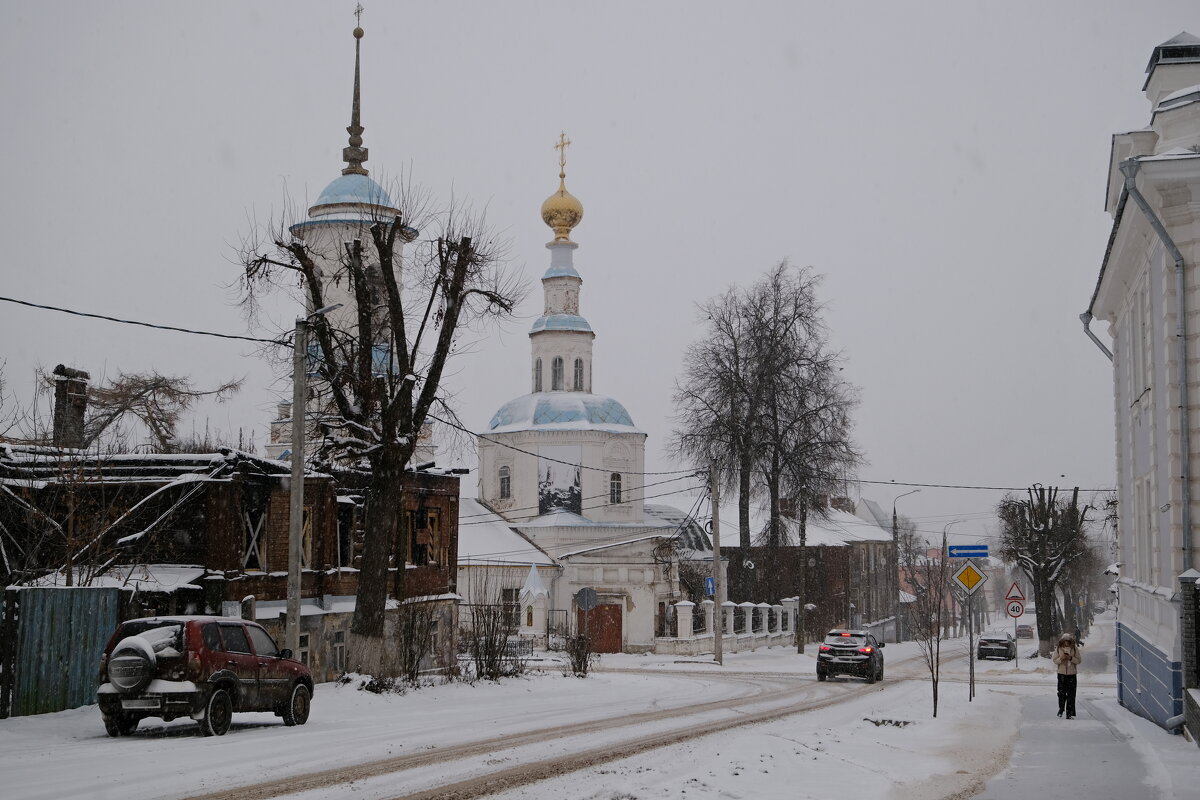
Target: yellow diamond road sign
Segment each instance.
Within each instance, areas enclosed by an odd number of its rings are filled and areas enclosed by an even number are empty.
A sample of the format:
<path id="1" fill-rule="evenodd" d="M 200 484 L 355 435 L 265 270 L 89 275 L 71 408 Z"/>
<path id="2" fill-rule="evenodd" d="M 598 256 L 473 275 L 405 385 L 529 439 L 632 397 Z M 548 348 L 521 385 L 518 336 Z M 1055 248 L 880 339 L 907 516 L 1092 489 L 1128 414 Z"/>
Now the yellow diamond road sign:
<path id="1" fill-rule="evenodd" d="M 973 563 L 968 562 L 954 574 L 953 580 L 959 584 L 968 594 L 972 594 L 988 580 L 987 575 L 975 567 Z"/>

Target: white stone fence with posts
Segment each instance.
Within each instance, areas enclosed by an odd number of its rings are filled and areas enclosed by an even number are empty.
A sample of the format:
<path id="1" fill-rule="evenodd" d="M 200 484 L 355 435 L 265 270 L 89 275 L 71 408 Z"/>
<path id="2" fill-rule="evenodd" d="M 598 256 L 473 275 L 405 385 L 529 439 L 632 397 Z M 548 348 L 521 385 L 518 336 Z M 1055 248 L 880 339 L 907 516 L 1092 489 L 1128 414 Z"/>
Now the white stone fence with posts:
<path id="1" fill-rule="evenodd" d="M 714 626 L 721 624 L 723 652 L 750 651 L 764 647 L 793 645 L 795 636 L 796 598 L 789 598 L 777 604 L 743 602 L 739 604 L 727 600 L 718 613 L 713 600 L 705 600 L 698 604 L 688 601 L 681 601 L 673 605 L 675 615 L 674 636 L 660 637 L 655 639 L 655 652 L 661 654 L 696 655 L 714 652 Z"/>

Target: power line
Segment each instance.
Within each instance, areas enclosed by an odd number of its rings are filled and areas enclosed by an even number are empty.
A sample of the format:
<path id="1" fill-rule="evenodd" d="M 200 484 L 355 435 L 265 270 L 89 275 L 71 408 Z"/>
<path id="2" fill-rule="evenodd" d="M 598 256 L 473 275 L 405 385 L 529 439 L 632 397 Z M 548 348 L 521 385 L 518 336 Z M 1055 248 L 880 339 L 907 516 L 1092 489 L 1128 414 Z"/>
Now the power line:
<path id="1" fill-rule="evenodd" d="M 1019 487 L 1006 487 L 975 485 L 940 484 L 932 483 L 921 483 L 897 481 L 877 481 L 862 479 L 846 479 L 846 483 L 853 483 L 886 486 L 953 489 L 970 490 L 1001 491 L 1008 491 L 1023 492 L 1029 489 L 1029 486 Z M 1115 487 L 1108 487 L 1104 488 L 1078 488 L 1082 492 L 1109 492 L 1114 491 Z"/>
<path id="2" fill-rule="evenodd" d="M 173 326 L 155 324 L 141 321 L 131 320 L 93 313 L 40 304 L 4 296 L 0 296 L 0 300 L 33 308 L 69 314 L 88 318 L 99 319 L 117 323 L 171 331 L 193 335 L 197 335 L 280 345 L 289 345 L 287 341 L 276 339 L 267 339 L 263 338 L 196 330 Z"/>
<path id="3" fill-rule="evenodd" d="M 272 339 L 191 329 L 175 326 L 163 325 L 41 304 L 0 295 L 0 300 L 28 307 L 112 322 L 194 335 L 287 346 L 292 344 L 284 339 Z M 1008 487 L 909 482 L 901 481 L 879 481 L 864 479 L 846 479 L 846 482 L 869 485 L 991 491 L 1024 491 L 1029 487 Z M 434 419 L 478 439 L 482 439 L 513 450 L 538 457 L 544 460 L 585 469 L 604 472 L 613 471 L 603 467 L 594 467 L 546 457 L 475 432 L 457 424 L 429 414 Z M 622 472 L 631 475 L 678 475 L 697 474 L 698 470 L 676 470 L 672 471 Z M 1086 492 L 1112 492 L 1113 487 L 1079 489 Z"/>
<path id="4" fill-rule="evenodd" d="M 698 475 L 698 470 L 684 470 L 640 472 L 585 465 L 548 457 L 472 431 L 456 423 L 441 418 L 431 413 L 427 413 L 427 416 L 433 419 L 470 436 L 525 454 L 533 456 L 545 461 L 596 471 L 612 473 L 617 472 L 626 475 L 656 476 L 661 475 Z"/>
<path id="5" fill-rule="evenodd" d="M 631 494 L 639 490 L 643 491 L 648 488 L 684 480 L 692 476 L 680 476 L 646 484 L 639 487 L 630 487 L 626 490 Z M 519 508 L 505 509 L 505 514 L 537 510 L 541 506 L 529 506 Z M 595 495 L 581 498 L 581 503 L 593 500 L 610 497 L 610 493 L 606 492 Z M 472 515 L 460 515 L 459 520 L 491 516 L 491 514 L 474 514 Z M 676 494 L 691 491 L 696 487 L 688 487 L 676 490 L 668 494 Z M 602 507 L 606 504 L 602 503 L 588 508 L 594 508 Z M 664 495 L 654 495 L 651 497 L 666 496 Z M 645 495 L 641 498 L 645 500 Z"/>
<path id="6" fill-rule="evenodd" d="M 694 491 L 696 487 L 687 488 L 643 496 L 642 501 L 688 493 Z M 500 523 L 507 527 L 521 527 L 527 523 L 508 521 L 503 515 L 496 513 L 495 516 L 500 518 Z M 488 524 L 495 521 L 487 519 L 477 519 L 476 521 L 460 523 L 460 527 L 470 525 Z M 605 507 L 604 503 L 593 505 L 580 508 L 583 512 Z M 509 513 L 522 510 L 529 511 L 535 510 L 532 508 L 505 510 Z M 480 517 L 486 515 L 469 515 L 469 517 L 460 517 L 460 520 Z"/>

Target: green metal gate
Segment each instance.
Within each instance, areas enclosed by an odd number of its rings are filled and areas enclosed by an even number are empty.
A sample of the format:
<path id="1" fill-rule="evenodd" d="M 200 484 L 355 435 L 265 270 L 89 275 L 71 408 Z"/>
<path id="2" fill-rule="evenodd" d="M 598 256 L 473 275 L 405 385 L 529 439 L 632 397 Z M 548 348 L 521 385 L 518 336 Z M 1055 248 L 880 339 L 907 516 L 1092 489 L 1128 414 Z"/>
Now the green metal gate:
<path id="1" fill-rule="evenodd" d="M 6 591 L 0 619 L 0 707 L 0 717 L 38 714 L 70 709 L 95 702 L 99 661 L 108 638 L 120 620 L 120 590 L 116 588 L 58 588 L 19 588 Z"/>

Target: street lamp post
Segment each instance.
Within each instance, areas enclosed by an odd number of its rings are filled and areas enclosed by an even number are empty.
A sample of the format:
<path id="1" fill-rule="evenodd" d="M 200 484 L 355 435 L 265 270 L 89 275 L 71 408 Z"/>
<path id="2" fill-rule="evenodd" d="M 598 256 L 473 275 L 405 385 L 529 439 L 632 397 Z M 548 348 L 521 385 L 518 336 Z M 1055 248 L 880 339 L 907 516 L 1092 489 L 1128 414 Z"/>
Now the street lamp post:
<path id="1" fill-rule="evenodd" d="M 307 375 L 308 325 L 310 320 L 339 308 L 342 304 L 333 304 L 317 310 L 306 316 L 297 318 L 295 325 L 293 367 L 293 391 L 291 445 L 291 473 L 289 497 L 289 537 L 285 647 L 291 650 L 294 657 L 299 658 L 299 637 L 301 578 L 301 557 L 303 526 L 304 458 L 305 434 L 305 408 L 307 393 Z"/>
<path id="2" fill-rule="evenodd" d="M 890 592 L 890 604 L 895 628 L 896 642 L 901 641 L 901 634 L 899 604 L 899 572 L 900 568 L 898 548 L 898 518 L 896 505 L 898 500 L 906 496 L 920 492 L 919 488 L 897 496 L 893 502 L 892 533 L 892 556 L 893 562 L 890 576 L 892 585 Z"/>

